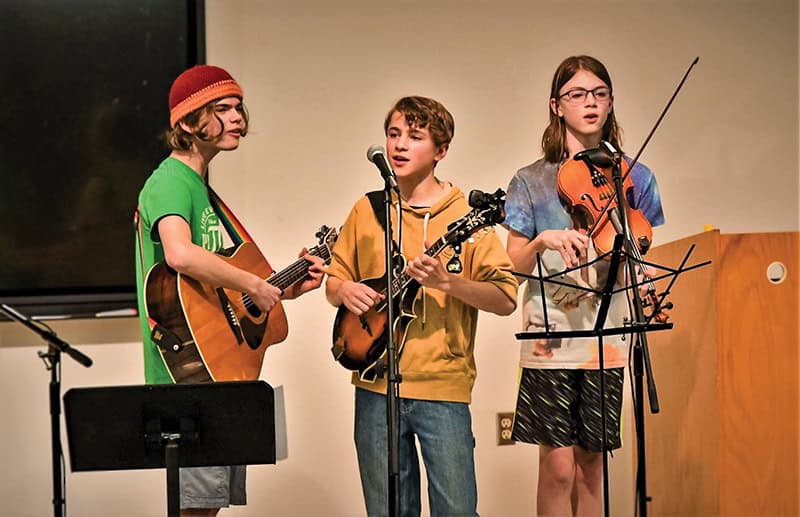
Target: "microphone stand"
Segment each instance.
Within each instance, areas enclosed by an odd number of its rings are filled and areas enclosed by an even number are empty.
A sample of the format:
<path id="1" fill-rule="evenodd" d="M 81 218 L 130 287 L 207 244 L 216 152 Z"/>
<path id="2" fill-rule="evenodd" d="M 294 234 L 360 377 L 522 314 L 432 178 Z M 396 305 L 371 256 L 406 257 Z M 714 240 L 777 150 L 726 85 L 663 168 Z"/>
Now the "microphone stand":
<path id="1" fill-rule="evenodd" d="M 51 419 L 52 480 L 53 484 L 53 497 L 52 502 L 55 517 L 63 517 L 66 507 L 65 491 L 63 469 L 63 453 L 60 440 L 60 420 L 61 408 L 60 404 L 61 352 L 65 353 L 84 366 L 89 367 L 93 364 L 91 359 L 62 340 L 53 332 L 40 327 L 25 316 L 6 304 L 0 304 L 0 311 L 7 315 L 10 319 L 15 320 L 27 327 L 48 342 L 48 353 L 38 352 L 39 357 L 42 358 L 51 374 L 49 386 L 49 404 Z"/>
<path id="2" fill-rule="evenodd" d="M 575 159 L 582 159 L 592 171 L 595 166 L 603 168 L 611 167 L 614 195 L 610 198 L 603 211 L 617 232 L 611 254 L 607 281 L 601 293 L 601 301 L 595 324 L 598 340 L 598 358 L 601 411 L 604 515 L 609 515 L 608 454 L 606 413 L 603 330 L 620 265 L 626 268 L 633 285 L 625 288 L 632 292 L 634 310 L 633 321 L 629 322 L 631 329 L 639 329 L 630 334 L 636 336 L 636 343 L 634 347 L 634 376 L 636 380 L 635 397 L 635 415 L 637 435 L 637 497 L 642 517 L 646 516 L 646 485 L 638 485 L 645 482 L 644 419 L 643 409 L 639 403 L 643 402 L 642 393 L 642 370 L 647 371 L 649 395 L 654 414 L 658 412 L 658 401 L 650 361 L 645 328 L 649 322 L 645 316 L 638 287 L 635 258 L 639 253 L 628 226 L 626 203 L 623 184 L 624 179 L 621 172 L 622 153 L 618 151 L 608 142 L 601 141 L 602 148 L 586 150 L 575 155 Z M 610 208 L 615 200 L 616 208 Z M 621 259 L 625 259 L 625 264 L 620 264 Z M 595 226 L 600 222 L 598 217 Z"/>
<path id="3" fill-rule="evenodd" d="M 391 175 L 386 174 L 384 178 L 384 212 L 386 224 L 385 229 L 385 252 L 387 320 L 386 344 L 387 364 L 386 368 L 387 382 L 387 398 L 386 405 L 388 449 L 388 516 L 393 517 L 400 515 L 400 476 L 399 453 L 399 385 L 402 381 L 398 366 L 397 352 L 394 340 L 394 283 L 393 236 L 391 220 L 391 192 L 397 188 L 393 185 Z"/>
<path id="4" fill-rule="evenodd" d="M 652 499 L 647 495 L 646 472 L 645 422 L 643 390 L 644 378 L 646 375 L 648 398 L 652 415 L 659 413 L 660 407 L 650 357 L 646 332 L 640 329 L 635 335 L 635 343 L 633 347 L 634 407 L 634 420 L 636 428 L 637 446 L 636 500 L 638 513 L 641 517 L 647 517 L 647 503 Z M 633 283 L 637 284 L 636 263 L 630 258 L 635 246 L 628 225 L 626 206 L 621 169 L 622 154 L 612 150 L 612 178 L 614 183 L 620 226 L 620 232 L 623 236 L 628 257 L 626 263 L 629 277 Z M 645 325 L 649 322 L 644 314 L 642 301 L 638 286 L 634 285 L 630 290 L 633 301 L 635 327 L 639 325 Z"/>

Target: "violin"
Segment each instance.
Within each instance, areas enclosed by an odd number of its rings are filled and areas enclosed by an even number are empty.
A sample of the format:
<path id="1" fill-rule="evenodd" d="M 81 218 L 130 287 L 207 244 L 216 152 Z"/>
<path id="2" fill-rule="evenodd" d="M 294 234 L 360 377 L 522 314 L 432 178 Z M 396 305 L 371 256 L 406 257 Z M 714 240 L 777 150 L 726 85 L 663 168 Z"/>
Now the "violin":
<path id="1" fill-rule="evenodd" d="M 557 185 L 558 193 L 572 217 L 577 229 L 584 229 L 592 240 L 598 255 L 606 254 L 612 250 L 615 237 L 622 229 L 619 219 L 615 188 L 610 167 L 602 168 L 596 166 L 585 151 L 577 154 L 560 168 L 557 177 Z M 640 210 L 632 208 L 626 204 L 626 215 L 628 227 L 641 254 L 646 254 L 652 240 L 652 228 L 648 220 Z M 628 200 L 633 188 L 633 183 L 628 172 L 629 168 L 626 160 L 621 160 L 624 194 Z"/>
<path id="2" fill-rule="evenodd" d="M 623 229 L 620 220 L 615 186 L 612 176 L 612 163 L 609 157 L 598 150 L 587 150 L 577 154 L 562 165 L 557 174 L 557 191 L 573 221 L 576 229 L 584 230 L 591 239 L 598 255 L 608 255 L 612 249 L 615 238 Z M 636 244 L 635 249 L 629 251 L 635 259 L 641 262 L 652 241 L 652 227 L 642 211 L 631 207 L 626 202 L 625 211 L 629 241 Z M 643 307 L 652 306 L 653 310 L 648 319 L 653 319 L 659 323 L 666 323 L 669 317 L 664 310 L 671 307 L 671 303 L 660 306 L 654 283 L 644 274 L 644 280 L 649 282 L 648 291 L 643 298 Z M 625 199 L 630 199 L 634 186 L 629 173 L 630 168 L 626 160 L 620 159 L 620 171 Z"/>

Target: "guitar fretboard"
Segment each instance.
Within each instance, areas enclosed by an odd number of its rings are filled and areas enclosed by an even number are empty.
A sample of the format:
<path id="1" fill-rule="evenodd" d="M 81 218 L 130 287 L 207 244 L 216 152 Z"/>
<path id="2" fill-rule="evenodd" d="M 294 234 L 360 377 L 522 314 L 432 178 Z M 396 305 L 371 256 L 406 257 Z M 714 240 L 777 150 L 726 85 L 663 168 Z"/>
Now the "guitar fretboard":
<path id="1" fill-rule="evenodd" d="M 290 286 L 307 275 L 310 265 L 308 261 L 301 257 L 296 261 L 281 271 L 271 276 L 265 281 L 268 283 L 283 290 Z M 330 258 L 330 251 L 327 246 L 314 246 L 308 252 L 309 255 L 321 257 L 326 263 Z"/>
<path id="2" fill-rule="evenodd" d="M 310 265 L 308 261 L 301 257 L 297 260 L 281 271 L 270 276 L 265 282 L 276 287 L 283 291 L 287 288 L 307 275 Z M 311 248 L 308 252 L 309 255 L 321 257 L 326 264 L 331 258 L 331 251 L 329 245 L 319 245 Z M 244 304 L 247 308 L 251 308 L 255 304 L 249 296 L 243 293 L 242 298 Z"/>

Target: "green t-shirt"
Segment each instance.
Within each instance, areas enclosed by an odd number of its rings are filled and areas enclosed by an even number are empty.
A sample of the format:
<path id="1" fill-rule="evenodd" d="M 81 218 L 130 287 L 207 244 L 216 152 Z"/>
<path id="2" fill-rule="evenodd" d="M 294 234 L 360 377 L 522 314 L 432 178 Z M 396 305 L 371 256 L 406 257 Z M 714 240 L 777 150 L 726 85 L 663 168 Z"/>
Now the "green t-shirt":
<path id="1" fill-rule="evenodd" d="M 161 218 L 170 215 L 177 215 L 186 220 L 190 227 L 192 242 L 212 252 L 216 252 L 223 248 L 224 231 L 219 219 L 210 202 L 208 190 L 203 178 L 185 164 L 176 159 L 167 157 L 147 180 L 139 195 L 139 212 L 141 233 L 136 240 L 136 255 L 137 289 L 140 320 L 143 336 L 145 379 L 147 384 L 172 383 L 173 380 L 165 366 L 157 347 L 150 338 L 150 330 L 144 305 L 144 281 L 147 273 L 154 264 L 164 260 L 164 253 L 158 233 L 157 225 Z"/>

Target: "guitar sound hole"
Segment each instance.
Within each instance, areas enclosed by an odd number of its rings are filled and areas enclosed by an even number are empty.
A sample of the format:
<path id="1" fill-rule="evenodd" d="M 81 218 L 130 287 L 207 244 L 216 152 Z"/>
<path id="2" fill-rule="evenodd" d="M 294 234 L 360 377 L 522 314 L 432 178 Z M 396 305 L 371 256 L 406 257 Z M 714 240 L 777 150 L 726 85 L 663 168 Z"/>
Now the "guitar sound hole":
<path id="1" fill-rule="evenodd" d="M 245 294 L 243 297 L 243 304 L 249 314 L 253 317 L 257 318 L 261 316 L 262 312 L 254 302 L 248 297 Z"/>

